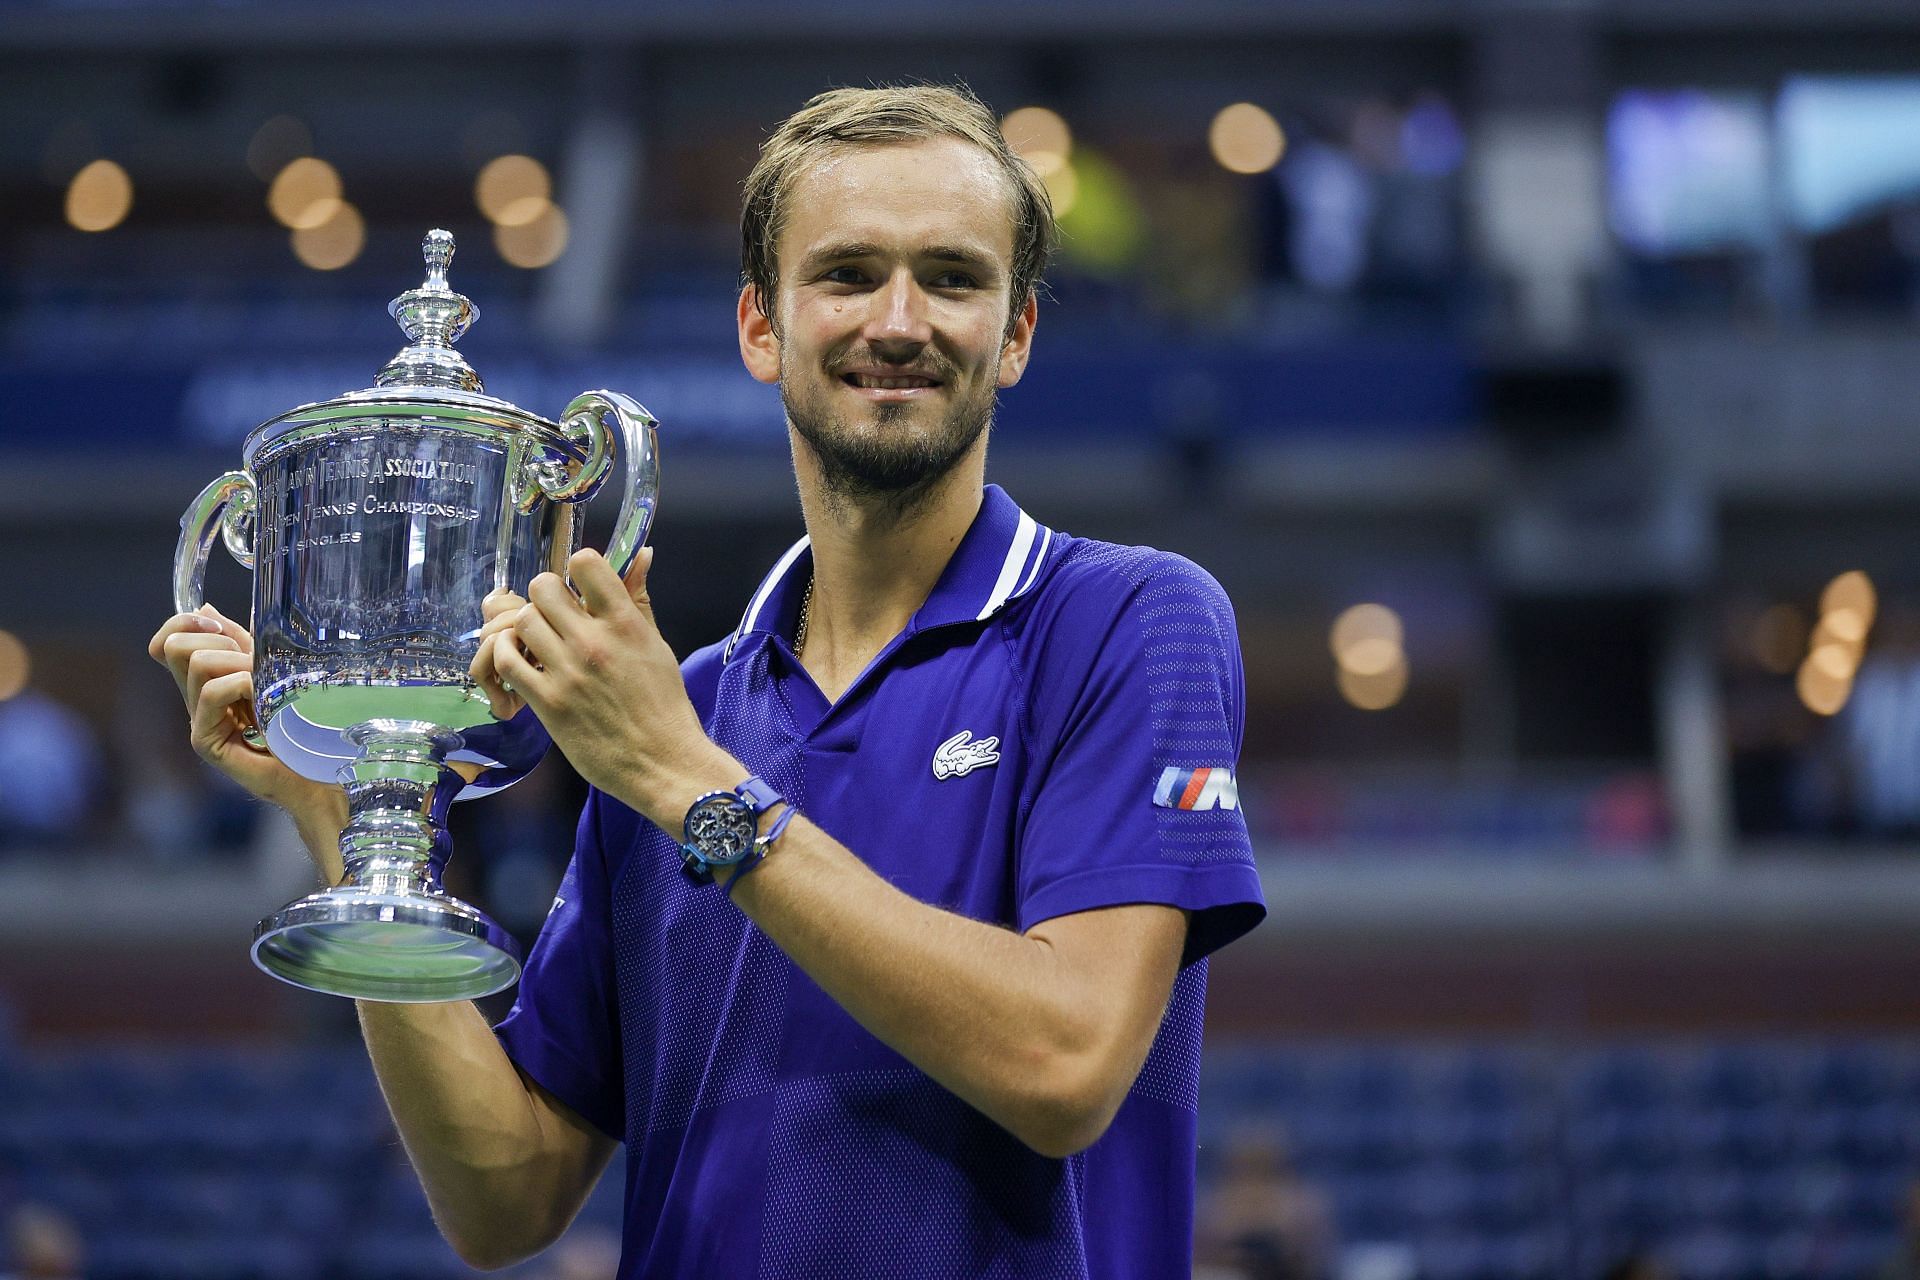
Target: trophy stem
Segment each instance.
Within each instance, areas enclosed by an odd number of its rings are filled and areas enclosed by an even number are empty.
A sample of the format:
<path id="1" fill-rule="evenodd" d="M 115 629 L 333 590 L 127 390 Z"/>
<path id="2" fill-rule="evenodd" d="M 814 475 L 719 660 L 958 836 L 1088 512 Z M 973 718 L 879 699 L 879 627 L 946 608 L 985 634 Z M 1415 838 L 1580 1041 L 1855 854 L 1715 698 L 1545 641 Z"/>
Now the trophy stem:
<path id="1" fill-rule="evenodd" d="M 311 990 L 369 1000 L 424 1002 L 474 998 L 504 989 L 517 979 L 520 966 L 513 939 L 475 908 L 445 893 L 437 882 L 450 845 L 444 815 L 465 782 L 445 761 L 462 743 L 458 734 L 424 721 L 383 720 L 366 721 L 345 732 L 359 753 L 341 772 L 350 812 L 340 845 L 348 876 L 341 884 L 299 900 L 260 923 L 255 932 L 254 961 L 269 974 Z"/>
<path id="2" fill-rule="evenodd" d="M 339 841 L 347 875 L 344 884 L 381 894 L 437 890 L 437 854 L 449 846 L 443 815 L 462 781 L 445 768 L 445 757 L 458 743 L 458 737 L 421 722 L 376 721 L 358 726 L 346 735 L 362 750 L 360 756 L 343 771 L 350 816 Z"/>

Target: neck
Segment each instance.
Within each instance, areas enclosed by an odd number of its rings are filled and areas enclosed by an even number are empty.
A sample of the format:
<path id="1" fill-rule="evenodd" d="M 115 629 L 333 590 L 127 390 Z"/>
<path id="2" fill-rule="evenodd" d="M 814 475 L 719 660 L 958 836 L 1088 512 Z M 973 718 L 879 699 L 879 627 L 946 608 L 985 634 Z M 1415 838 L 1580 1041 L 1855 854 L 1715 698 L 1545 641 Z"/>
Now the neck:
<path id="1" fill-rule="evenodd" d="M 795 434 L 794 455 L 799 492 L 813 557 L 814 590 L 803 663 L 835 695 L 907 624 L 929 595 L 974 519 L 984 496 L 984 447 L 973 451 L 908 507 L 889 497 L 862 499 L 828 491 L 808 446 Z"/>

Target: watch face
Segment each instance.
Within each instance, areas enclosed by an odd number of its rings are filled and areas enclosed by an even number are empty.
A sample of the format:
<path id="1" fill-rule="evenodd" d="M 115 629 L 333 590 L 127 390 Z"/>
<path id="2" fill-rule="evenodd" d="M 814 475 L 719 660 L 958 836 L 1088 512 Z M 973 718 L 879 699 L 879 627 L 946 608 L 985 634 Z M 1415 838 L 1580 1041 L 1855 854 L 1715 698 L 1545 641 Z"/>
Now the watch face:
<path id="1" fill-rule="evenodd" d="M 689 814 L 686 823 L 686 836 L 702 860 L 711 865 L 730 865 L 743 859 L 750 850 L 757 834 L 757 813 L 736 795 L 723 794 L 700 801 Z"/>

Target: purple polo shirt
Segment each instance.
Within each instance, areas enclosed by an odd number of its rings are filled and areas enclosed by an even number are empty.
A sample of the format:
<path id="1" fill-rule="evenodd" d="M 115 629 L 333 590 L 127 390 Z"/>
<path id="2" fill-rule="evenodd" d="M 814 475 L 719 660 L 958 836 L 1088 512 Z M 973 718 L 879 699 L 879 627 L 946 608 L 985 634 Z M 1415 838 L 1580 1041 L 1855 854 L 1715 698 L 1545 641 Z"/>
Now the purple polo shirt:
<path id="1" fill-rule="evenodd" d="M 512 1058 L 560 1099 L 628 1148 L 622 1278 L 909 1277 L 920 1280 L 1168 1277 L 1190 1267 L 1198 1069 L 1207 954 L 1253 927 L 1265 914 L 1232 772 L 1243 732 L 1243 678 L 1231 607 L 1216 581 L 1173 554 L 1070 537 L 1042 527 L 993 487 L 924 606 L 835 704 L 829 704 L 790 652 L 812 556 L 804 539 L 769 572 L 731 638 L 690 656 L 682 671 L 709 734 L 898 889 L 941 908 L 1018 931 L 1066 913 L 1128 903 L 1167 903 L 1192 912 L 1183 966 L 1147 1062 L 1108 1133 L 1084 1152 L 1063 1160 L 1039 1156 L 857 1025 L 715 888 L 686 881 L 675 841 L 619 802 L 593 792 L 580 820 L 576 852 L 499 1035 Z"/>

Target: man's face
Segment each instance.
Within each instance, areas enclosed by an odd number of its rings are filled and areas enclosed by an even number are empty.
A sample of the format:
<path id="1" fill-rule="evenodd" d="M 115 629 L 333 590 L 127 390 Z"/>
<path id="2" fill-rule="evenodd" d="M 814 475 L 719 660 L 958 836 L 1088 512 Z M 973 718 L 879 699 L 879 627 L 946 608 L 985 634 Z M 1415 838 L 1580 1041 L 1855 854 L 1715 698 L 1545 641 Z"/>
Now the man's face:
<path id="1" fill-rule="evenodd" d="M 787 222 L 777 246 L 781 285 L 772 306 L 778 329 L 758 317 L 750 294 L 741 300 L 742 349 L 750 370 L 766 381 L 778 380 L 789 419 L 817 457 L 830 494 L 911 502 L 984 441 L 998 387 L 1014 385 L 1024 368 L 1032 327 L 1031 305 L 1007 333 L 1013 231 L 1008 181 L 986 153 L 959 138 L 860 147 L 830 155 L 799 176 L 789 197 Z"/>

